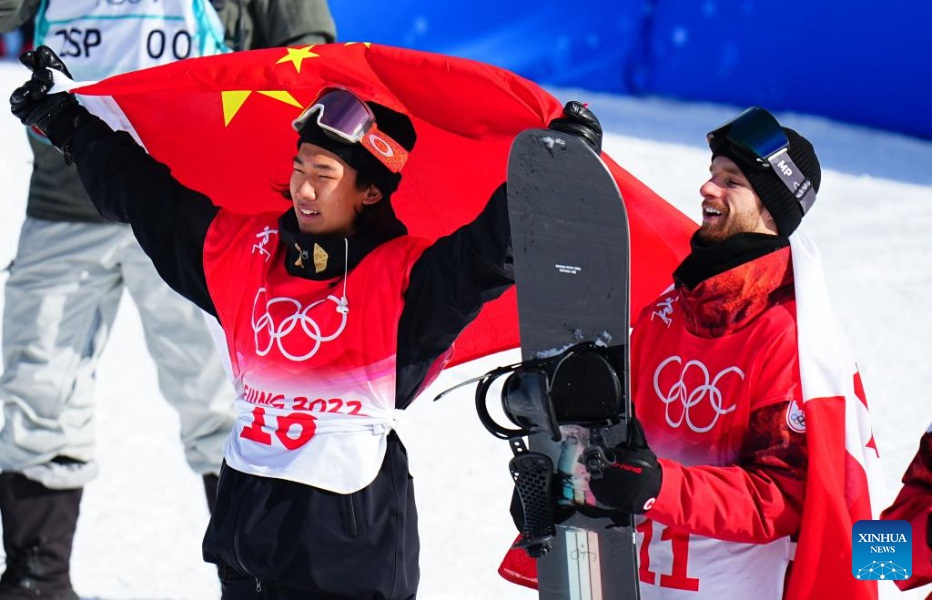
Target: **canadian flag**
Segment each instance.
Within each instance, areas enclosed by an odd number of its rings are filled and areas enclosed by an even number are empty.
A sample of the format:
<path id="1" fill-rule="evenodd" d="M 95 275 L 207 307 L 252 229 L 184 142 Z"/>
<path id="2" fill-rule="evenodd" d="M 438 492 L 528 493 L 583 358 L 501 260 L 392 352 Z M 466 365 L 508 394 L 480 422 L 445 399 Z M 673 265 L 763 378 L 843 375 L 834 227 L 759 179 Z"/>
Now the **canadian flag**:
<path id="1" fill-rule="evenodd" d="M 830 304 L 819 252 L 813 241 L 798 229 L 790 238 L 794 272 L 797 307 L 798 342 L 809 458 L 805 498 L 798 544 L 785 595 L 786 599 L 827 598 L 865 599 L 878 597 L 876 582 L 858 581 L 852 574 L 852 525 L 858 521 L 878 518 L 880 509 L 871 497 L 878 498 L 883 487 L 878 451 L 872 434 L 867 401 L 851 348 Z"/>

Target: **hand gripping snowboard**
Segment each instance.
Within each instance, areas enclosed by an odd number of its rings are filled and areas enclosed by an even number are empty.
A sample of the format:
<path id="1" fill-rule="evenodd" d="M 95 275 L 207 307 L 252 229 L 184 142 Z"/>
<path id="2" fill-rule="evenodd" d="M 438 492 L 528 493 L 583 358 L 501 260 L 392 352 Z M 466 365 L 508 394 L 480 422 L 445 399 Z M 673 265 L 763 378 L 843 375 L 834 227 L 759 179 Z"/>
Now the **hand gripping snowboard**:
<path id="1" fill-rule="evenodd" d="M 537 561 L 539 599 L 544 600 L 623 600 L 639 598 L 635 535 L 629 516 L 589 518 L 577 507 L 594 503 L 588 490 L 588 475 L 580 462 L 591 448 L 610 448 L 625 438 L 626 418 L 630 414 L 628 372 L 629 304 L 629 243 L 627 217 L 619 188 L 601 159 L 578 137 L 551 130 L 528 130 L 516 137 L 508 161 L 508 200 L 519 316 L 522 364 L 506 369 L 513 372 L 502 388 L 503 409 L 520 430 L 504 430 L 516 455 L 510 467 L 526 514 L 521 544 Z M 539 510 L 541 496 L 546 495 L 564 508 L 576 507 L 571 517 L 545 531 L 548 514 Z M 551 482 L 541 464 L 554 466 Z M 528 434 L 530 453 L 523 445 L 520 434 Z"/>

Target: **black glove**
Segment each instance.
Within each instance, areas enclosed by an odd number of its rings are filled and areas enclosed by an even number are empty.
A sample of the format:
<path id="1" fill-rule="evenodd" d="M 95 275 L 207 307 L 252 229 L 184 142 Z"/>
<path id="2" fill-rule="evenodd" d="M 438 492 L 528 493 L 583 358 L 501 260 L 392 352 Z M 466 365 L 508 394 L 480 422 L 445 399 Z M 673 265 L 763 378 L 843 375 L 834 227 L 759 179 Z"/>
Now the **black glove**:
<path id="1" fill-rule="evenodd" d="M 33 72 L 32 77 L 22 86 L 14 90 L 10 98 L 11 111 L 25 125 L 33 128 L 47 137 L 52 144 L 60 150 L 64 150 L 81 120 L 90 115 L 70 93 L 61 93 L 47 94 L 54 84 L 52 70 L 57 70 L 70 77 L 70 73 L 56 54 L 46 46 L 40 46 L 36 49 L 27 51 L 20 57 L 19 61 Z"/>
<path id="2" fill-rule="evenodd" d="M 577 101 L 570 101 L 565 104 L 563 111 L 563 117 L 555 119 L 549 123 L 548 127 L 555 130 L 579 136 L 590 145 L 596 154 L 601 154 L 602 138 L 602 130 L 599 120 L 585 105 Z"/>
<path id="3" fill-rule="evenodd" d="M 660 491 L 662 482 L 662 470 L 654 453 L 648 448 L 642 427 L 637 419 L 632 416 L 628 426 L 628 441 L 617 446 L 610 451 L 604 453 L 604 462 L 600 477 L 594 473 L 589 483 L 591 492 L 599 503 L 606 507 L 628 513 L 641 514 L 650 508 Z"/>

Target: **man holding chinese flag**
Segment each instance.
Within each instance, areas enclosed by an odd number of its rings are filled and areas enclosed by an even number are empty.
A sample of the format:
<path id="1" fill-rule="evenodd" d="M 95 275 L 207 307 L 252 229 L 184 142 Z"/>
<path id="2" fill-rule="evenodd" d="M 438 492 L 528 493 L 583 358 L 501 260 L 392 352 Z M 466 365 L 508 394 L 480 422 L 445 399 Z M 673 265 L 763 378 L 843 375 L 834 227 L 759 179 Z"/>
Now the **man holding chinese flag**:
<path id="1" fill-rule="evenodd" d="M 477 218 L 434 242 L 410 235 L 395 214 L 392 199 L 416 150 L 417 130 L 408 115 L 338 85 L 324 87 L 291 124 L 296 131 L 289 180 L 282 190 L 291 207 L 249 215 L 216 205 L 210 198 L 185 186 L 123 131 L 117 133 L 66 93 L 51 93 L 53 70 L 68 74 L 60 59 L 45 46 L 22 57 L 34 76 L 11 96 L 12 110 L 23 123 L 39 130 L 76 165 L 82 181 L 101 215 L 129 224 L 161 275 L 173 288 L 219 320 L 225 333 L 237 392 L 237 421 L 227 443 L 216 505 L 204 541 L 204 558 L 220 566 L 224 598 L 414 598 L 419 578 L 417 516 L 405 449 L 394 430 L 399 414 L 435 376 L 450 357 L 452 342 L 486 304 L 513 284 L 504 185 L 499 185 Z M 599 152 L 602 132 L 595 117 L 579 103 L 568 103 L 563 115 L 549 122 L 553 128 L 581 135 Z M 201 169 L 227 170 L 229 148 L 221 148 L 202 159 Z M 288 122 L 269 122 L 267 128 L 288 128 Z"/>

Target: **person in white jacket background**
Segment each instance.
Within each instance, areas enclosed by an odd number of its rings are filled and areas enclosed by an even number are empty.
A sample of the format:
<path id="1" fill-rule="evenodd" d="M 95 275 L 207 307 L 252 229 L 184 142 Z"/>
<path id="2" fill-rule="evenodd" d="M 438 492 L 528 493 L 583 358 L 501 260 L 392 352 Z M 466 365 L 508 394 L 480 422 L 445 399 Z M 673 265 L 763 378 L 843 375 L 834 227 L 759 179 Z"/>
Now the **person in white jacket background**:
<path id="1" fill-rule="evenodd" d="M 142 321 L 149 353 L 157 367 L 161 393 L 179 414 L 181 442 L 190 468 L 203 477 L 209 508 L 213 508 L 224 440 L 233 426 L 233 392 L 200 310 L 170 289 L 161 279 L 126 225 L 107 221 L 96 212 L 75 171 L 63 164 L 61 153 L 32 132 L 28 138 L 35 158 L 25 217 L 16 254 L 6 281 L 2 330 L 3 362 L 0 389 L 4 418 L 0 438 L 0 504 L 7 566 L 0 581 L 0 598 L 76 599 L 70 580 L 70 558 L 83 489 L 98 474 L 94 440 L 94 387 L 97 362 L 106 344 L 124 289 L 130 293 Z M 89 0 L 0 0 L 0 31 L 13 31 L 31 19 L 35 21 L 35 45 L 47 44 L 65 57 L 75 79 L 91 80 L 186 58 L 251 48 L 333 42 L 336 33 L 326 0 L 213 0 L 168 0 L 141 3 Z"/>

